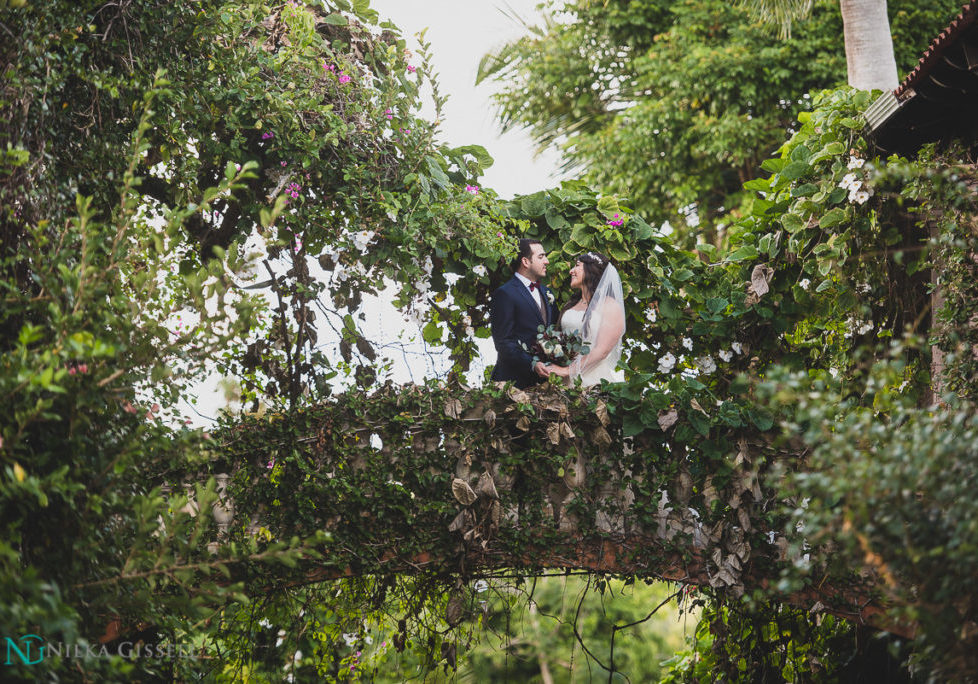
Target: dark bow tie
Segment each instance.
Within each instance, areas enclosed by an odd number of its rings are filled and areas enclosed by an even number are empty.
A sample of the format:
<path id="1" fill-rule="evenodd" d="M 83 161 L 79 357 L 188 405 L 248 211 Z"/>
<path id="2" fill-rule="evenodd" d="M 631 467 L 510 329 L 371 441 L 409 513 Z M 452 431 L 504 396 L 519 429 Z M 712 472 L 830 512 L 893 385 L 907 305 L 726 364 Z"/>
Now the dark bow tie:
<path id="1" fill-rule="evenodd" d="M 529 285 L 529 290 L 533 293 L 534 289 L 541 288 L 541 283 L 538 281 L 534 282 L 530 282 Z"/>

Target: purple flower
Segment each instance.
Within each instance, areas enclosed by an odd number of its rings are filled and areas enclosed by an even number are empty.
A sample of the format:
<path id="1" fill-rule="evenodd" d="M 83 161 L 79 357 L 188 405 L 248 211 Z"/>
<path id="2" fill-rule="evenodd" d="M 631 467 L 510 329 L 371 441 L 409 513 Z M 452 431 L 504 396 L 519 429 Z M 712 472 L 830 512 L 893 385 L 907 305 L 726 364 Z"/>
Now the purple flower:
<path id="1" fill-rule="evenodd" d="M 470 193 L 476 196 L 479 192 L 479 186 L 471 185 L 466 185 L 465 187 L 465 191 Z"/>
<path id="2" fill-rule="evenodd" d="M 262 134 L 261 138 L 262 140 L 266 140 L 270 139 L 274 137 L 274 133 L 272 132 L 266 132 Z"/>
<path id="3" fill-rule="evenodd" d="M 416 71 L 416 67 L 412 65 L 408 65 L 407 68 L 408 72 L 411 73 L 415 73 Z"/>

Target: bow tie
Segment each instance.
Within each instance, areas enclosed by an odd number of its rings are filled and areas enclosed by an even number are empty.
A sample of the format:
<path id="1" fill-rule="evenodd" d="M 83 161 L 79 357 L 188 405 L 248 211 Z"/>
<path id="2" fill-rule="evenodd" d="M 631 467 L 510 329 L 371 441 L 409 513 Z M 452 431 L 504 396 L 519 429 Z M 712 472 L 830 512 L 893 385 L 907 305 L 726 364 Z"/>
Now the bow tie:
<path id="1" fill-rule="evenodd" d="M 541 288 L 541 283 L 538 281 L 534 282 L 530 282 L 529 285 L 529 290 L 533 293 L 534 289 Z"/>

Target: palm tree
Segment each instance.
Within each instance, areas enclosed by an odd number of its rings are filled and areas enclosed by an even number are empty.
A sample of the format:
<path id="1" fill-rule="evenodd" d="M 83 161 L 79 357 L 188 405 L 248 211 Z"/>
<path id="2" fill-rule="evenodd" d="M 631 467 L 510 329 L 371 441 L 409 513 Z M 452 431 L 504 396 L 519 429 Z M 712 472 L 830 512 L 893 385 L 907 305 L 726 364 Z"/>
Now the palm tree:
<path id="1" fill-rule="evenodd" d="M 848 83 L 855 88 L 863 90 L 894 90 L 898 84 L 897 70 L 887 11 L 887 0 L 839 0 L 844 26 L 844 39 L 846 52 Z M 810 10 L 814 0 L 742 0 L 742 4 L 748 8 L 755 16 L 779 25 L 782 35 L 789 36 L 792 21 L 804 18 Z"/>

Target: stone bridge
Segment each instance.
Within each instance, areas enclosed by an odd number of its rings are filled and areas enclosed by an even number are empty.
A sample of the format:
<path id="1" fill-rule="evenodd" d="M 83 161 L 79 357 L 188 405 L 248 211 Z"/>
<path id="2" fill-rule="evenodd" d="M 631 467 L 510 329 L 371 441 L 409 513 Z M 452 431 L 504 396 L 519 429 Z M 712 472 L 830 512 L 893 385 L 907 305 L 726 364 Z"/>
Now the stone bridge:
<path id="1" fill-rule="evenodd" d="M 765 478 L 773 462 L 791 455 L 772 446 L 773 439 L 755 427 L 728 427 L 721 433 L 683 430 L 684 411 L 667 408 L 652 412 L 635 396 L 551 387 L 526 392 L 503 385 L 474 389 L 433 385 L 388 387 L 369 395 L 353 393 L 290 413 L 245 418 L 216 436 L 218 448 L 208 455 L 206 471 L 218 477 L 223 503 L 215 509 L 221 541 L 257 544 L 329 533 L 318 558 L 278 581 L 300 583 L 357 575 L 425 574 L 449 583 L 500 574 L 532 576 L 551 569 L 582 570 L 708 586 L 736 597 L 747 591 L 768 590 L 776 600 L 908 634 L 908 629 L 884 624 L 869 581 L 849 578 L 774 595 L 782 570 L 804 551 L 781 534 L 786 518 Z M 624 415 L 641 409 L 653 424 L 636 431 L 634 419 L 626 436 Z"/>

